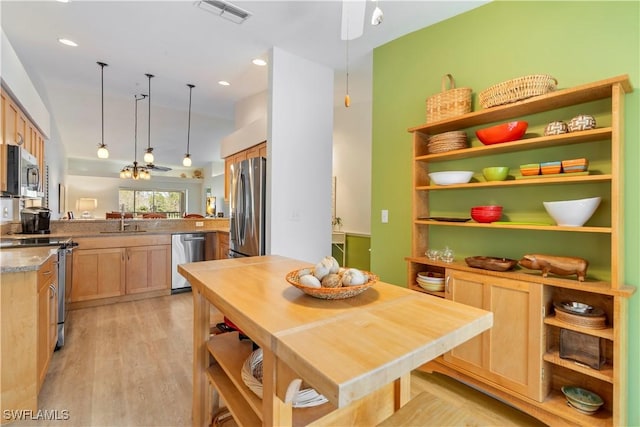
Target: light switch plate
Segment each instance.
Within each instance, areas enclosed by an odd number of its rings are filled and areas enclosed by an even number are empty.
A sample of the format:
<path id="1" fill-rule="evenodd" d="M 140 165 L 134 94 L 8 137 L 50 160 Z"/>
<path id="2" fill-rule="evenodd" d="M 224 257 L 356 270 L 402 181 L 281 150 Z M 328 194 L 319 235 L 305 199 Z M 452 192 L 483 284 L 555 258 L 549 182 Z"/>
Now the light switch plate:
<path id="1" fill-rule="evenodd" d="M 196 221 L 195 224 L 196 227 L 202 227 L 204 226 L 204 222 L 202 221 Z"/>
<path id="2" fill-rule="evenodd" d="M 381 211 L 381 222 L 384 223 L 388 223 L 389 219 L 388 214 L 388 209 L 387 211 L 386 209 Z"/>

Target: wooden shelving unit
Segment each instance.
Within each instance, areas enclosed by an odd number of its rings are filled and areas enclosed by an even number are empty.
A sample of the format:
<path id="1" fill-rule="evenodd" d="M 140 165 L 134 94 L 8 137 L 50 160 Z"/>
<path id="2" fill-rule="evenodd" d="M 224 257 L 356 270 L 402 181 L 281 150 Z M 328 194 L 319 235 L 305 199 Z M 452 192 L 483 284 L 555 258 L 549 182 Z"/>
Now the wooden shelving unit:
<path id="1" fill-rule="evenodd" d="M 486 375 L 461 363 L 457 365 L 455 357 L 440 359 L 429 365 L 428 370 L 438 370 L 471 381 L 548 423 L 554 423 L 560 418 L 566 422 L 581 425 L 610 426 L 625 425 L 627 412 L 627 335 L 626 331 L 627 299 L 635 292 L 635 288 L 627 286 L 622 281 L 623 237 L 622 171 L 624 120 L 624 94 L 633 91 L 627 75 L 612 78 L 558 91 L 510 104 L 482 110 L 437 122 L 424 124 L 407 129 L 413 134 L 412 227 L 412 254 L 408 258 L 408 288 L 423 292 L 416 282 L 417 272 L 428 270 L 447 271 L 445 292 L 432 294 L 449 299 L 479 301 L 483 299 L 468 293 L 463 286 L 457 286 L 455 299 L 449 285 L 450 275 L 457 271 L 470 272 L 486 277 L 487 289 L 492 281 L 513 281 L 513 285 L 528 283 L 530 301 L 541 301 L 540 311 L 546 315 L 536 317 L 539 325 L 533 325 L 532 330 L 542 330 L 540 346 L 532 346 L 529 356 L 530 370 L 539 369 L 540 388 L 546 396 L 539 400 L 523 395 L 496 380 L 489 370 Z M 537 233 L 563 233 L 557 236 L 575 236 L 601 243 L 603 238 L 609 241 L 606 278 L 591 277 L 585 282 L 550 275 L 544 279 L 538 272 L 502 272 L 474 269 L 459 261 L 448 264 L 427 259 L 424 255 L 430 244 L 431 227 L 449 227 L 483 233 L 490 238 L 492 230 L 513 230 L 534 240 Z M 563 184 L 603 193 L 608 224 L 602 221 L 593 226 L 563 227 L 537 221 L 510 223 L 445 222 L 428 219 L 434 209 L 432 196 L 445 192 L 502 191 L 512 189 L 509 197 L 526 197 L 524 190 L 521 195 L 513 191 L 543 186 L 551 192 Z M 575 158 L 584 157 L 581 148 L 595 142 L 603 157 L 599 159 L 605 169 L 584 174 L 487 182 L 480 179 L 464 184 L 441 186 L 431 184 L 428 176 L 430 164 L 454 161 L 463 164 L 469 160 L 510 153 L 533 152 L 544 149 L 561 149 L 565 153 L 574 153 Z M 536 121 L 536 114 L 557 110 L 562 118 L 562 109 L 606 99 L 611 99 L 610 107 L 604 107 L 611 120 L 605 127 L 553 136 L 535 136 L 512 142 L 485 146 L 474 144 L 469 148 L 434 154 L 428 152 L 427 143 L 429 136 L 451 131 L 467 131 L 475 127 L 524 117 Z M 563 328 L 595 337 L 607 343 L 606 363 L 598 371 L 559 356 L 559 333 Z M 553 316 L 553 301 L 559 298 L 569 298 L 605 308 L 608 324 L 606 329 L 592 329 L 566 324 Z M 564 385 L 578 385 L 600 394 L 606 403 L 596 415 L 583 415 L 569 407 L 559 388 Z M 494 329 L 504 331 L 505 324 L 496 325 L 494 320 Z M 464 248 L 465 242 L 456 242 L 459 248 Z"/>

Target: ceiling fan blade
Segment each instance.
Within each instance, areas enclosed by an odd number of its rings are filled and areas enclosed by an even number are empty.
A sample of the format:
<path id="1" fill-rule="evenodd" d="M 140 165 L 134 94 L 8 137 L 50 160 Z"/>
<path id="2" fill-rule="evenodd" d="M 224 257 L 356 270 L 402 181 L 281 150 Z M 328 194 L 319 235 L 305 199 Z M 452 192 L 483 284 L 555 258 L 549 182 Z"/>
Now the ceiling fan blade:
<path id="1" fill-rule="evenodd" d="M 173 170 L 172 169 L 172 168 L 164 166 L 162 166 L 151 164 L 147 164 L 146 167 L 150 169 L 159 171 L 164 172 Z"/>
<path id="2" fill-rule="evenodd" d="M 342 5 L 342 15 L 341 36 L 341 40 L 352 40 L 362 36 L 364 27 L 366 8 L 366 0 L 343 0 Z"/>

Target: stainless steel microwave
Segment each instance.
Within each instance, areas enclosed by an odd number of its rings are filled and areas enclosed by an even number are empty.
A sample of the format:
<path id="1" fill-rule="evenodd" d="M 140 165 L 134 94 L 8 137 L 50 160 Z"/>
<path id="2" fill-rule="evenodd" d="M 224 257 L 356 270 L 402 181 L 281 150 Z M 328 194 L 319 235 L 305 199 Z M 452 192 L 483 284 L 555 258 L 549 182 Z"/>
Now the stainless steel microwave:
<path id="1" fill-rule="evenodd" d="M 7 145 L 7 192 L 15 196 L 36 197 L 40 188 L 40 173 L 37 159 L 23 148 L 19 146 L 11 145 Z"/>

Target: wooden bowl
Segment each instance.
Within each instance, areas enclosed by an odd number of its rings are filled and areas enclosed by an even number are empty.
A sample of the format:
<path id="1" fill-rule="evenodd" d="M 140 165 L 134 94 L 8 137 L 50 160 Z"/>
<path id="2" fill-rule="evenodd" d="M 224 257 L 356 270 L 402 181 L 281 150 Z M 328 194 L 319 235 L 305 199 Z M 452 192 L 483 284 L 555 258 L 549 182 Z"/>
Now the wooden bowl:
<path id="1" fill-rule="evenodd" d="M 466 262 L 470 267 L 479 268 L 487 270 L 498 271 L 507 271 L 513 269 L 516 265 L 518 261 L 512 259 L 492 257 L 478 256 L 464 258 Z"/>
<path id="2" fill-rule="evenodd" d="M 299 270 L 295 270 L 290 272 L 286 275 L 286 279 L 290 284 L 304 292 L 306 294 L 319 299 L 344 299 L 356 296 L 372 286 L 379 279 L 377 275 L 363 270 L 359 270 L 368 276 L 369 281 L 361 285 L 349 286 L 343 286 L 335 288 L 325 288 L 327 287 L 316 288 L 305 286 L 299 283 L 298 278 L 298 274 Z"/>

